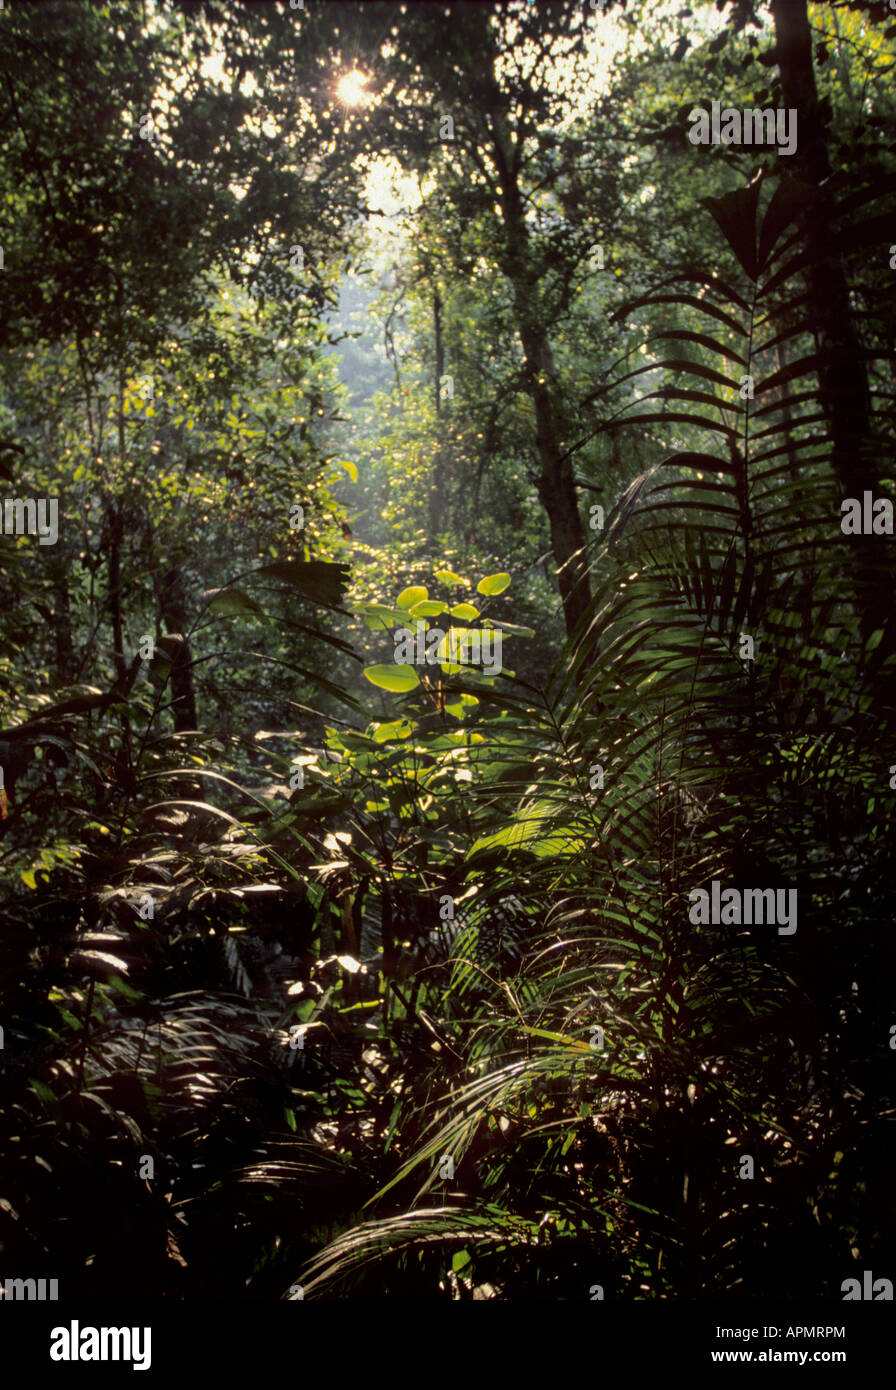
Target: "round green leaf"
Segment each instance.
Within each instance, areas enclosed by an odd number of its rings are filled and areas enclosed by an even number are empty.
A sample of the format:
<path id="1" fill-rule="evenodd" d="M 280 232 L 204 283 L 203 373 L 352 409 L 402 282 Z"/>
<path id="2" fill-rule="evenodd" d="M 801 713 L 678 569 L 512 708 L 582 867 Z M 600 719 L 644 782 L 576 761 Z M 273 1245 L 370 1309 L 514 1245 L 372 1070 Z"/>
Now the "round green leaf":
<path id="1" fill-rule="evenodd" d="M 490 597 L 503 593 L 510 586 L 511 578 L 510 573 L 503 572 L 483 577 L 477 585 L 477 592 Z"/>
<path id="2" fill-rule="evenodd" d="M 373 738 L 376 743 L 383 743 L 392 739 L 404 739 L 410 736 L 416 728 L 416 724 L 406 719 L 400 719 L 375 726 L 373 730 Z"/>
<path id="3" fill-rule="evenodd" d="M 447 604 L 427 599 L 413 605 L 409 611 L 411 616 L 415 619 L 421 619 L 439 615 L 443 613 L 447 610 Z"/>
<path id="4" fill-rule="evenodd" d="M 468 586 L 469 582 L 452 571 L 448 570 L 436 570 L 434 574 L 435 579 L 442 583 L 449 584 L 460 584 Z"/>
<path id="5" fill-rule="evenodd" d="M 388 629 L 397 622 L 404 622 L 405 614 L 378 603 L 365 603 L 357 606 L 354 611 L 363 618 L 368 628 L 374 631 Z"/>
<path id="6" fill-rule="evenodd" d="M 412 666 L 403 664 L 386 665 L 382 664 L 372 666 L 364 669 L 364 674 L 374 685 L 394 693 L 404 693 L 417 687 L 420 683 L 418 674 Z"/>
<path id="7" fill-rule="evenodd" d="M 459 719 L 463 719 L 466 713 L 469 708 L 478 704 L 479 702 L 477 698 L 464 692 L 450 702 L 446 702 L 444 707 L 447 712 Z"/>
<path id="8" fill-rule="evenodd" d="M 425 587 L 419 586 L 412 586 L 403 590 L 399 595 L 396 601 L 399 608 L 407 610 L 419 603 L 428 599 L 428 591 Z"/>
<path id="9" fill-rule="evenodd" d="M 472 621 L 479 617 L 479 610 L 472 605 L 467 603 L 461 603 L 454 606 L 450 609 L 450 616 L 465 621 Z"/>

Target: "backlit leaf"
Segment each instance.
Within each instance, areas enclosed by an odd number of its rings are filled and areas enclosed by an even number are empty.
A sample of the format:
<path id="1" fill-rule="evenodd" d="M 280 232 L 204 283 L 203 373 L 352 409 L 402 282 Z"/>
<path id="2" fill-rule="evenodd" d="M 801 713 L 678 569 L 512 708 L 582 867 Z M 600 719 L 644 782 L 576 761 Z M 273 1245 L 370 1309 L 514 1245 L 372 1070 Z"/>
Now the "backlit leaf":
<path id="1" fill-rule="evenodd" d="M 396 601 L 398 608 L 408 610 L 412 608 L 419 603 L 426 601 L 428 598 L 428 591 L 425 587 L 419 586 L 411 586 L 403 590 L 399 595 Z"/>
<path id="2" fill-rule="evenodd" d="M 387 665 L 381 664 L 365 668 L 363 673 L 371 683 L 392 693 L 404 693 L 417 687 L 420 683 L 419 676 L 412 666 L 401 664 Z"/>
<path id="3" fill-rule="evenodd" d="M 510 574 L 505 572 L 484 576 L 477 585 L 477 591 L 485 596 L 495 596 L 502 593 L 509 587 L 511 580 Z"/>

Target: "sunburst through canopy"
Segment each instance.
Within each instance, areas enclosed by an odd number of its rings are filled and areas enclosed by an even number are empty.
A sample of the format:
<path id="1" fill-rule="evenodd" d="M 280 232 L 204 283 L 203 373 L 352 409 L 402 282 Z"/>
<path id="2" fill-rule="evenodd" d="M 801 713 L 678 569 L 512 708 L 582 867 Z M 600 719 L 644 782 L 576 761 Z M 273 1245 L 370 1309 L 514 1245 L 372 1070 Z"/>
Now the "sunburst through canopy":
<path id="1" fill-rule="evenodd" d="M 365 89 L 369 78 L 357 69 L 353 69 L 343 74 L 339 79 L 336 86 L 336 96 L 340 103 L 346 107 L 353 107 L 365 105 L 371 100 L 371 94 Z"/>

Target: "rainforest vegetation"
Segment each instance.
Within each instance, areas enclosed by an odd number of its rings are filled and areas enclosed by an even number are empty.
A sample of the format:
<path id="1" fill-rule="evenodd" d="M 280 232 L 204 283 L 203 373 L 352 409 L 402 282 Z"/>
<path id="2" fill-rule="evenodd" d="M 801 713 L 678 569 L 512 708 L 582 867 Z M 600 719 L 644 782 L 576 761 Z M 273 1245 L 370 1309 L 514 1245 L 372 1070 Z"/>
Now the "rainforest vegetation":
<path id="1" fill-rule="evenodd" d="M 896 13 L 884 0 L 558 0 L 431 3 L 205 0 L 5 0 L 0 22 L 0 1278 L 57 1278 L 61 1297 L 282 1300 L 842 1300 L 865 1271 L 894 1280 L 896 628 L 893 521 L 896 404 Z"/>

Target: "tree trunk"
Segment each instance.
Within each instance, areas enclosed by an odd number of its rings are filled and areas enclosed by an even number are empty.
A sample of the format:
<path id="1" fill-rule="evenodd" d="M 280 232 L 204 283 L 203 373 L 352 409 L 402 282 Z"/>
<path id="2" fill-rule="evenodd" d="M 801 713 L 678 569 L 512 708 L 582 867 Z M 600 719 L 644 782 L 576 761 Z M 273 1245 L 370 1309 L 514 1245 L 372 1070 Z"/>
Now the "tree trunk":
<path id="1" fill-rule="evenodd" d="M 123 537 L 123 521 L 120 502 L 114 499 L 109 504 L 106 515 L 106 533 L 108 541 L 107 569 L 108 575 L 108 590 L 107 603 L 110 611 L 113 640 L 113 659 L 117 680 L 121 681 L 124 677 L 126 668 L 124 646 L 121 592 L 121 548 Z"/>
<path id="2" fill-rule="evenodd" d="M 441 431 L 439 428 L 434 457 L 429 502 L 429 537 L 434 546 L 440 528 L 444 530 L 444 518 L 445 486 Z M 442 303 L 437 285 L 433 288 L 433 319 L 435 358 L 434 396 L 437 425 L 441 414 L 441 379 L 444 372 L 444 355 L 442 335 Z"/>
<path id="3" fill-rule="evenodd" d="M 186 636 L 188 629 L 184 576 L 181 570 L 173 569 L 163 577 L 159 593 L 162 626 L 167 634 L 179 640 L 171 655 L 171 675 L 172 709 L 175 732 L 190 731 L 197 729 L 197 719 L 190 647 Z"/>
<path id="4" fill-rule="evenodd" d="M 832 462 L 843 496 L 861 499 L 864 490 L 876 491 L 880 482 L 871 451 L 871 402 L 863 351 L 851 308 L 846 273 L 839 247 L 840 239 L 834 200 L 824 184 L 832 175 L 824 125 L 819 109 L 806 0 L 772 0 L 783 105 L 797 111 L 797 153 L 793 156 L 797 174 L 813 187 L 813 195 L 804 219 L 804 231 L 809 258 L 806 274 L 811 318 L 819 359 L 820 401 L 829 423 L 832 442 Z M 855 537 L 858 566 L 856 589 L 865 635 L 881 625 L 887 614 L 884 568 L 888 558 L 885 538 L 876 536 Z"/>
<path id="5" fill-rule="evenodd" d="M 77 669 L 72 632 L 71 611 L 69 588 L 70 578 L 66 563 L 67 557 L 63 556 L 52 565 L 51 574 L 54 608 L 53 631 L 54 629 L 56 677 L 59 684 L 65 686 L 71 683 Z"/>
<path id="6" fill-rule="evenodd" d="M 502 191 L 502 210 L 506 239 L 505 269 L 512 284 L 515 320 L 524 356 L 527 390 L 534 409 L 540 472 L 537 485 L 540 499 L 548 515 L 552 545 L 567 634 L 571 635 L 588 611 L 590 595 L 584 536 L 579 512 L 571 458 L 564 455 L 559 437 L 554 400 L 557 387 L 556 370 L 547 333 L 539 318 L 537 284 L 532 270 L 529 239 L 518 182 L 515 171 L 513 146 L 504 119 L 493 117 L 493 151 Z"/>
<path id="7" fill-rule="evenodd" d="M 550 346 L 543 331 L 522 323 L 519 330 L 524 353 L 529 392 L 535 410 L 538 451 L 541 467 L 537 485 L 540 498 L 549 519 L 552 550 L 557 566 L 557 575 L 567 634 L 571 635 L 587 613 L 590 599 L 590 589 L 585 558 L 585 541 L 578 508 L 571 458 L 563 458 L 557 432 L 551 387 L 557 378 Z"/>

